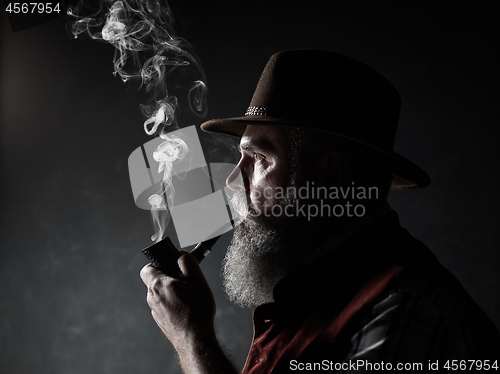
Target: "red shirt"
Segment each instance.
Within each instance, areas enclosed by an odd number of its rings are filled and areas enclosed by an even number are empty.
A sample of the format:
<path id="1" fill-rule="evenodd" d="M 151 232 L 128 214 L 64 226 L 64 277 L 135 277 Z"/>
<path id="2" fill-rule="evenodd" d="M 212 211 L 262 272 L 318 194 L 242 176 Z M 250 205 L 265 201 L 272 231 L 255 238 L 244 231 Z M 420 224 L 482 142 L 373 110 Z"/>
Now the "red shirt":
<path id="1" fill-rule="evenodd" d="M 335 340 L 339 339 L 343 330 L 352 317 L 373 300 L 383 291 L 393 277 L 397 276 L 403 269 L 399 266 L 395 265 L 379 274 L 372 279 L 360 290 L 340 313 L 334 312 L 335 304 L 326 303 L 330 306 L 316 310 L 311 314 L 301 319 L 292 321 L 282 314 L 287 312 L 280 309 L 276 303 L 265 304 L 258 307 L 254 312 L 254 340 L 242 373 L 247 374 L 282 372 L 288 370 L 291 360 L 296 360 L 300 362 L 311 362 L 309 352 L 312 351 L 316 357 L 315 346 L 320 342 L 331 347 L 335 346 Z M 335 318 L 331 319 L 332 313 L 336 314 Z M 325 355 L 324 359 L 330 358 Z M 288 321 L 284 323 L 280 321 Z"/>

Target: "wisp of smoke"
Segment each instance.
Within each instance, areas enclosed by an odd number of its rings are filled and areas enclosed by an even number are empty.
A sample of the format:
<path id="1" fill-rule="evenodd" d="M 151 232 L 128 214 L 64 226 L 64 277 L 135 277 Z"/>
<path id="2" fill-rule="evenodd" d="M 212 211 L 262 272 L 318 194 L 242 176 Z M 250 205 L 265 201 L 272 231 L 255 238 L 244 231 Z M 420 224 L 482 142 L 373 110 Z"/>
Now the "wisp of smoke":
<path id="1" fill-rule="evenodd" d="M 171 180 L 175 161 L 185 158 L 189 151 L 186 144 L 182 139 L 167 136 L 167 132 L 178 129 L 176 121 L 176 111 L 179 106 L 177 97 L 169 92 L 167 85 L 167 78 L 175 69 L 188 68 L 195 72 L 195 78 L 188 88 L 187 99 L 192 112 L 199 117 L 205 117 L 207 109 L 207 93 L 206 80 L 199 60 L 192 50 L 192 46 L 184 39 L 174 34 L 174 16 L 167 1 L 149 0 L 103 0 L 99 3 L 98 10 L 90 11 L 90 15 L 82 15 L 90 6 L 83 0 L 68 7 L 68 15 L 76 19 L 72 24 L 72 33 L 75 38 L 84 33 L 95 40 L 110 43 L 115 47 L 114 64 L 114 74 L 119 76 L 125 82 L 132 80 L 140 80 L 147 92 L 152 92 L 152 99 L 150 103 L 141 105 L 141 109 L 146 119 L 143 125 L 147 135 L 158 135 L 165 140 L 154 153 L 153 157 L 159 164 L 159 172 L 163 171 L 163 189 L 149 199 L 152 208 L 153 220 L 160 231 L 154 236 L 155 240 L 161 240 L 165 222 L 160 223 L 157 211 L 166 209 L 166 204 L 173 202 L 174 193 Z"/>

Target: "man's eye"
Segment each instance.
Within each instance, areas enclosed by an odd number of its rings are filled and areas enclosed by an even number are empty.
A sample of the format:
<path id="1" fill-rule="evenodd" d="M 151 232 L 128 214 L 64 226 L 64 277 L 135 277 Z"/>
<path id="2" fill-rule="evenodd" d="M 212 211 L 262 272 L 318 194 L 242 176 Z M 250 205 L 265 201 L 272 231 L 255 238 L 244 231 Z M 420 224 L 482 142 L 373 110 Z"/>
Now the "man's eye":
<path id="1" fill-rule="evenodd" d="M 253 153 L 253 156 L 256 161 L 264 160 L 265 158 L 264 156 L 258 153 Z"/>

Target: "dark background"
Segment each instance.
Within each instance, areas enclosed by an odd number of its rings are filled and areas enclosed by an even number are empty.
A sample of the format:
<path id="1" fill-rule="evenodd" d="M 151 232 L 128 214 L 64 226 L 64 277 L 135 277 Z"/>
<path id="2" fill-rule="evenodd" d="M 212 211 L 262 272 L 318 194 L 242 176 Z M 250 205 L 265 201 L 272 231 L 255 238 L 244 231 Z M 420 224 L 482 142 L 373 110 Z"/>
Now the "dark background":
<path id="1" fill-rule="evenodd" d="M 134 207 L 126 161 L 131 152 L 149 139 L 143 131 L 139 104 L 144 98 L 135 84 L 124 84 L 112 75 L 113 47 L 83 38 L 72 40 L 66 32 L 64 17 L 25 31 L 12 33 L 2 8 L 1 23 L 1 138 L 2 144 L 0 288 L 0 372 L 6 373 L 179 373 L 176 357 L 151 318 L 139 270 L 147 262 L 139 250 L 148 245 L 152 230 L 147 212 Z M 390 203 L 399 213 L 403 226 L 427 245 L 456 276 L 485 312 L 500 326 L 499 195 L 499 106 L 498 8 L 478 2 L 454 2 L 452 7 L 429 2 L 396 2 L 318 1 L 277 3 L 265 2 L 201 2 L 176 0 L 172 5 L 180 17 L 179 34 L 192 42 L 205 69 L 210 93 L 208 118 L 239 116 L 245 112 L 257 81 L 270 55 L 280 49 L 315 48 L 340 52 L 367 63 L 388 77 L 401 93 L 403 104 L 395 150 L 422 166 L 434 180 L 429 188 L 417 191 L 391 192 Z M 241 368 L 251 341 L 251 311 L 234 308 L 224 299 L 219 280 L 220 262 L 231 235 L 225 235 L 202 267 L 215 292 L 218 306 L 216 322 L 220 339 Z M 313 61 L 297 74 L 305 74 L 315 66 Z M 187 118 L 186 124 L 200 123 Z"/>

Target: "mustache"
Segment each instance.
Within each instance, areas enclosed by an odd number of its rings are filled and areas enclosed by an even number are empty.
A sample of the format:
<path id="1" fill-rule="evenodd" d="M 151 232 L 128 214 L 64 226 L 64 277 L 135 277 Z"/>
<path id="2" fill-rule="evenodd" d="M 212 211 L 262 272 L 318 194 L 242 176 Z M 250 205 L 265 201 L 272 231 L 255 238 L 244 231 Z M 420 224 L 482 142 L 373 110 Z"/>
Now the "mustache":
<path id="1" fill-rule="evenodd" d="M 243 220 L 247 219 L 251 212 L 255 211 L 254 210 L 251 204 L 250 196 L 244 191 L 237 191 L 232 197 L 230 201 L 230 205 L 239 216 L 239 218 Z"/>

